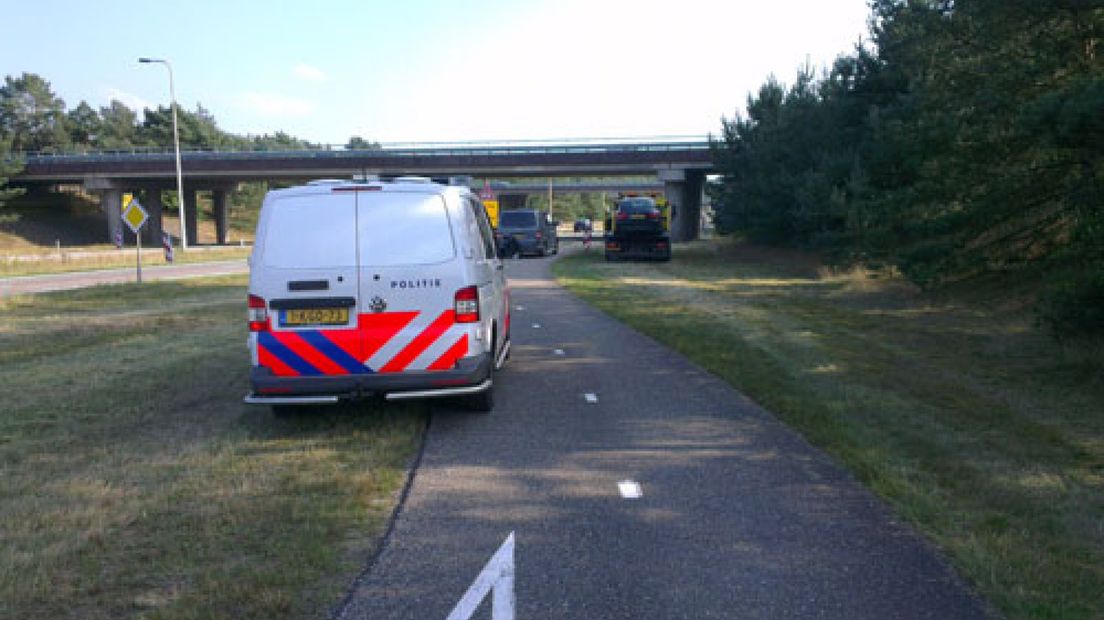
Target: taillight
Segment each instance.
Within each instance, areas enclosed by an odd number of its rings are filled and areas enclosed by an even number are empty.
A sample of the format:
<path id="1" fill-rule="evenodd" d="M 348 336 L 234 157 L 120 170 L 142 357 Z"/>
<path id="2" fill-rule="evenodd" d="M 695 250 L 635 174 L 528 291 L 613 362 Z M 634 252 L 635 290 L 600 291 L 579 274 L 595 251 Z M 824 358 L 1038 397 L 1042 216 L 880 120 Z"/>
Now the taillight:
<path id="1" fill-rule="evenodd" d="M 660 215 L 656 212 L 649 212 L 647 215 L 647 219 L 658 219 Z"/>
<path id="2" fill-rule="evenodd" d="M 616 217 L 617 220 L 625 220 L 629 219 L 629 214 L 626 212 L 619 212 Z"/>
<path id="3" fill-rule="evenodd" d="M 248 314 L 249 330 L 252 332 L 261 332 L 269 330 L 269 324 L 266 303 L 264 299 L 258 296 L 250 294 L 248 297 Z"/>
<path id="4" fill-rule="evenodd" d="M 479 303 L 478 288 L 475 286 L 470 286 L 459 290 L 455 293 L 454 300 L 454 311 L 456 323 L 470 323 L 479 321 Z"/>
<path id="5" fill-rule="evenodd" d="M 541 231 L 537 231 L 535 234 L 535 238 L 538 240 L 542 239 L 543 238 L 543 234 Z"/>

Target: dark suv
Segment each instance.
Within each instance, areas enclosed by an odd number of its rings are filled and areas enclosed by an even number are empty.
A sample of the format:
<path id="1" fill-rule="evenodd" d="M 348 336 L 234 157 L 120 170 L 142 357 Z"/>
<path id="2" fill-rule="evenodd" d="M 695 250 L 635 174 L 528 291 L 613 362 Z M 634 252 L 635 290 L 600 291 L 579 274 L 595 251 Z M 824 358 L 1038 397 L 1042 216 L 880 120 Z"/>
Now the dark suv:
<path id="1" fill-rule="evenodd" d="M 626 235 L 658 235 L 664 232 L 664 221 L 661 213 L 653 199 L 645 197 L 623 199 L 618 202 L 616 214 L 616 227 L 619 232 Z"/>
<path id="2" fill-rule="evenodd" d="M 558 253 L 558 239 L 556 229 L 557 223 L 552 220 L 546 212 L 535 210 L 523 209 L 501 211 L 498 230 L 496 234 L 500 254 L 511 255 L 516 253 L 541 256 Z"/>

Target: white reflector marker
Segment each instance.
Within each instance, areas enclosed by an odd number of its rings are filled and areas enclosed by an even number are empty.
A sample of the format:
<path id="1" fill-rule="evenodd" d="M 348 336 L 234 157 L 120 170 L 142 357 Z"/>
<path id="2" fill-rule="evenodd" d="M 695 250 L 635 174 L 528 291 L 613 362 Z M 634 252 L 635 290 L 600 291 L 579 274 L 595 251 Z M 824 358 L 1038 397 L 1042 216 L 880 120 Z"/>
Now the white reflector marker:
<path id="1" fill-rule="evenodd" d="M 639 483 L 631 480 L 625 480 L 618 483 L 618 488 L 622 497 L 626 499 L 638 499 L 642 497 L 642 489 Z"/>
<path id="2" fill-rule="evenodd" d="M 584 397 L 587 403 L 594 404 L 598 403 L 598 398 L 596 394 L 592 393 L 584 393 Z"/>

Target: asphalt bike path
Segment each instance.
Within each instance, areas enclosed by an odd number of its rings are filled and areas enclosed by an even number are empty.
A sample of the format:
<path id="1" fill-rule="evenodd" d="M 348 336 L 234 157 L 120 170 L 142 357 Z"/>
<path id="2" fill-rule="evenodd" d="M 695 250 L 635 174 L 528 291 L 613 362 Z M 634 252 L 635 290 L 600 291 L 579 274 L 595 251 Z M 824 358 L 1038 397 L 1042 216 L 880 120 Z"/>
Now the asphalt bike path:
<path id="1" fill-rule="evenodd" d="M 512 358 L 495 378 L 496 406 L 491 414 L 469 413 L 445 404 L 435 406 L 419 465 L 389 537 L 335 618 L 445 620 L 509 533 L 515 533 L 516 618 L 668 619 L 687 618 L 975 619 L 988 617 L 985 605 L 970 593 L 938 553 L 832 461 L 731 387 L 663 346 L 587 306 L 554 283 L 549 270 L 552 259 L 508 260 L 512 297 Z M 489 595 L 471 617 L 491 618 Z"/>
<path id="2" fill-rule="evenodd" d="M 0 278 L 0 297 L 76 289 L 105 284 L 131 283 L 136 281 L 136 266 L 122 268 L 77 272 Z M 198 277 L 249 273 L 249 267 L 244 259 L 235 260 L 185 264 L 144 266 L 142 271 L 143 281 L 173 280 Z"/>

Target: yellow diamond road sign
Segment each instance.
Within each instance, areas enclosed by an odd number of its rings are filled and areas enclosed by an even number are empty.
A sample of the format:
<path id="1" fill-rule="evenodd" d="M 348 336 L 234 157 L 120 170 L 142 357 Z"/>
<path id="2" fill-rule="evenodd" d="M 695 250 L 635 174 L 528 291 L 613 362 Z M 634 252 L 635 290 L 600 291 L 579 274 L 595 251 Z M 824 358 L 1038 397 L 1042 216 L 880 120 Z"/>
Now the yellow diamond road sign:
<path id="1" fill-rule="evenodd" d="M 125 208 L 123 215 L 123 219 L 134 233 L 137 234 L 148 218 L 148 215 L 136 199 L 131 199 Z"/>

